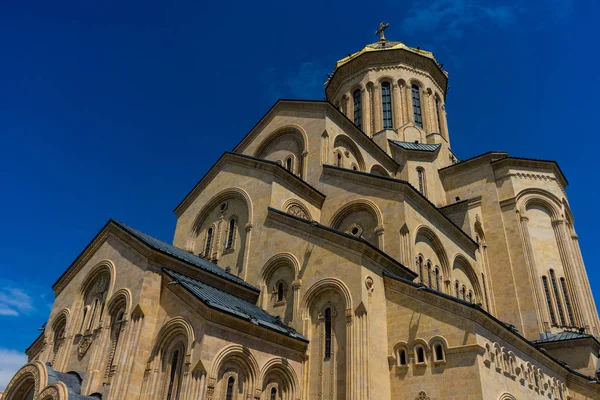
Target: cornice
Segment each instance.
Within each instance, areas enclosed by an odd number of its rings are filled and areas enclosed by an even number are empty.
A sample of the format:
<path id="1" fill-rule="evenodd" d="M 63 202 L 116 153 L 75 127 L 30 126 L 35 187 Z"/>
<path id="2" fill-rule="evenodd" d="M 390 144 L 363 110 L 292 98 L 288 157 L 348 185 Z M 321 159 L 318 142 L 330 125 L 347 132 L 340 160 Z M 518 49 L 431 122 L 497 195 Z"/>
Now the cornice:
<path id="1" fill-rule="evenodd" d="M 540 346 L 538 346 L 511 329 L 504 323 L 485 311 L 480 307 L 426 287 L 423 289 L 420 284 L 384 274 L 384 288 L 388 289 L 428 304 L 463 318 L 471 320 L 487 330 L 491 333 L 537 361 L 541 364 L 561 375 L 580 384 L 588 384 L 590 378 L 572 369 L 547 353 L 540 350 Z M 600 386 L 599 384 L 593 393 L 600 393 Z"/>
<path id="2" fill-rule="evenodd" d="M 304 199 L 308 201 L 315 206 L 320 208 L 325 200 L 325 195 L 297 176 L 275 162 L 237 153 L 225 152 L 186 196 L 182 202 L 178 205 L 174 211 L 179 218 L 196 198 L 218 174 L 225 165 L 230 164 L 236 164 L 256 170 L 265 171 L 274 176 L 304 194 Z"/>
<path id="3" fill-rule="evenodd" d="M 492 161 L 491 164 L 494 170 L 495 171 L 502 167 L 518 167 L 533 168 L 545 170 L 550 169 L 555 176 L 558 183 L 563 191 L 568 186 L 568 182 L 561 169 L 556 161 L 511 157 L 507 157 L 502 159 Z M 538 174 L 524 174 L 514 173 L 509 175 L 519 178 L 538 179 L 551 179 L 551 177 L 546 178 Z"/>
<path id="4" fill-rule="evenodd" d="M 483 164 L 488 164 L 495 160 L 502 159 L 508 157 L 508 153 L 504 152 L 491 151 L 459 162 L 460 163 L 453 164 L 438 170 L 440 177 L 443 178 L 458 173 L 466 171 Z"/>
<path id="5" fill-rule="evenodd" d="M 447 88 L 442 91 L 445 99 L 448 85 L 448 78 L 444 72 L 433 59 L 420 55 L 405 49 L 393 49 L 386 51 L 368 52 L 361 54 L 352 60 L 335 69 L 331 77 L 326 84 L 325 89 L 327 98 L 330 99 L 336 94 L 345 81 L 345 77 L 356 73 L 367 68 L 374 66 L 380 66 L 394 64 L 404 64 L 413 69 L 422 71 L 430 76 L 441 88 Z"/>
<path id="6" fill-rule="evenodd" d="M 458 201 L 458 202 L 444 206 L 439 208 L 440 211 L 446 215 L 459 211 L 465 211 L 473 209 L 477 207 L 481 206 L 481 202 L 482 198 L 480 195 L 475 197 Z"/>
<path id="7" fill-rule="evenodd" d="M 323 165 L 323 173 L 329 175 L 363 184 L 371 185 L 379 189 L 388 190 L 395 194 L 401 193 L 414 202 L 416 206 L 420 207 L 427 215 L 445 229 L 446 234 L 453 231 L 454 235 L 448 235 L 455 239 L 472 255 L 478 247 L 478 244 L 466 233 L 446 216 L 443 212 L 432 203 L 408 182 L 394 178 L 380 176 L 329 165 Z"/>
<path id="8" fill-rule="evenodd" d="M 267 218 L 303 233 L 308 234 L 328 240 L 348 252 L 353 252 L 357 254 L 365 256 L 382 267 L 383 270 L 406 279 L 414 279 L 417 275 L 411 270 L 379 249 L 364 240 L 326 226 L 314 221 L 309 221 L 270 207 L 269 206 Z"/>

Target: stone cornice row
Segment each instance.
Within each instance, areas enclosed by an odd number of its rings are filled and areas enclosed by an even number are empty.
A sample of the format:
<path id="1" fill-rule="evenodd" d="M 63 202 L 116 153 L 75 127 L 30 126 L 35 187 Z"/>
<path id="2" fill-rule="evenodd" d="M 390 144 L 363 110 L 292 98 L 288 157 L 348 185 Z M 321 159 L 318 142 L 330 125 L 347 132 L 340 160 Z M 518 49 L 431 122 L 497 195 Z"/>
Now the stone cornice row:
<path id="1" fill-rule="evenodd" d="M 279 112 L 286 109 L 297 110 L 305 110 L 315 112 L 322 112 L 327 116 L 341 125 L 345 132 L 351 130 L 359 134 L 356 137 L 361 141 L 360 145 L 367 151 L 372 151 L 371 155 L 395 173 L 399 166 L 394 159 L 371 138 L 361 130 L 345 115 L 327 100 L 307 100 L 279 99 L 233 149 L 233 153 L 242 153 L 275 115 Z"/>
<path id="2" fill-rule="evenodd" d="M 556 161 L 514 157 L 510 157 L 502 158 L 504 159 L 495 160 L 491 162 L 492 167 L 496 170 L 502 167 L 514 167 L 535 168 L 548 170 L 551 169 L 557 179 L 563 190 L 568 186 L 568 182 L 561 169 Z"/>
<path id="3" fill-rule="evenodd" d="M 501 321 L 478 306 L 461 300 L 452 296 L 442 293 L 405 279 L 389 275 L 384 273 L 384 282 L 385 288 L 394 291 L 436 307 L 453 314 L 473 321 L 525 354 L 536 360 L 541 364 L 561 375 L 570 383 L 574 383 L 589 388 L 591 378 L 572 369 L 565 364 L 540 349 L 540 347 L 525 338 Z M 594 385 L 592 391 L 600 394 L 600 385 Z"/>
<path id="4" fill-rule="evenodd" d="M 252 169 L 265 171 L 277 177 L 287 184 L 303 193 L 306 200 L 315 206 L 320 208 L 325 200 L 325 195 L 294 174 L 275 162 L 246 155 L 228 152 L 225 152 L 185 197 L 183 201 L 175 208 L 174 213 L 179 217 L 218 174 L 224 165 L 229 163 L 241 165 Z"/>
<path id="5" fill-rule="evenodd" d="M 394 178 L 375 175 L 329 165 L 323 165 L 323 173 L 340 178 L 375 186 L 380 189 L 388 190 L 394 193 L 402 193 L 420 207 L 432 218 L 442 226 L 447 231 L 456 233 L 451 238 L 456 239 L 472 255 L 479 245 L 466 233 L 446 216 L 443 212 L 432 203 L 408 182 Z"/>
<path id="6" fill-rule="evenodd" d="M 208 283 L 212 286 L 252 302 L 256 301 L 259 293 L 257 289 L 253 289 L 224 278 L 209 271 L 188 263 L 170 254 L 152 248 L 128 232 L 113 220 L 109 220 L 92 240 L 63 273 L 52 286 L 57 297 L 62 291 L 105 242 L 110 238 L 114 238 L 141 258 L 143 262 L 156 267 L 161 268 L 167 265 L 172 269 Z M 142 270 L 142 266 L 137 266 Z"/>
<path id="7" fill-rule="evenodd" d="M 345 77 L 352 75 L 361 70 L 365 70 L 372 66 L 379 66 L 382 68 L 390 64 L 405 64 L 414 69 L 427 72 L 440 87 L 445 99 L 448 85 L 448 78 L 446 74 L 433 59 L 420 55 L 405 49 L 393 49 L 386 51 L 368 52 L 361 54 L 352 60 L 341 66 L 335 69 L 331 77 L 326 83 L 325 90 L 328 99 L 332 99 L 346 80 Z"/>
<path id="8" fill-rule="evenodd" d="M 285 225 L 305 234 L 307 233 L 320 238 L 328 240 L 348 252 L 353 252 L 365 256 L 382 267 L 383 270 L 406 279 L 414 279 L 417 274 L 384 252 L 363 239 L 351 235 L 321 224 L 315 221 L 306 220 L 276 209 L 268 207 L 268 218 L 272 220 Z"/>

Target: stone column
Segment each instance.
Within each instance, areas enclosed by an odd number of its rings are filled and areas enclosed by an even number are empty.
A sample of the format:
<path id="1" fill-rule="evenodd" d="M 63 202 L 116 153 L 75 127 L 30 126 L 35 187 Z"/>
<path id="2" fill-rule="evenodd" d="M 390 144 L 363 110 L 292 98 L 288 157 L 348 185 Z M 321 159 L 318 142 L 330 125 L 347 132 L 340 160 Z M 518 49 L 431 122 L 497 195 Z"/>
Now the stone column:
<path id="1" fill-rule="evenodd" d="M 378 248 L 383 251 L 384 247 L 384 235 L 383 237 L 384 232 L 384 228 L 383 226 L 379 226 L 375 228 L 375 233 L 377 238 Z"/>
<path id="2" fill-rule="evenodd" d="M 379 132 L 382 128 L 382 106 L 381 91 L 379 86 L 373 86 L 373 99 L 374 117 L 374 121 L 373 134 Z"/>
<path id="3" fill-rule="evenodd" d="M 403 125 L 403 118 L 401 104 L 402 103 L 401 98 L 401 92 L 399 87 L 397 83 L 392 83 L 392 105 L 393 127 L 396 129 Z"/>
<path id="4" fill-rule="evenodd" d="M 405 113 L 405 122 L 413 121 L 414 123 L 414 116 L 412 100 L 412 94 L 410 85 L 405 85 L 403 90 L 403 94 L 405 98 L 405 103 L 404 101 L 405 107 L 403 108 L 403 112 Z"/>
<path id="5" fill-rule="evenodd" d="M 301 155 L 300 165 L 298 169 L 298 174 L 302 179 L 306 180 L 307 174 L 307 160 L 308 152 L 304 150 Z"/>
<path id="6" fill-rule="evenodd" d="M 362 98 L 362 102 L 363 120 L 362 125 L 363 125 L 362 129 L 370 138 L 372 135 L 372 117 L 371 108 L 372 110 L 371 103 L 372 93 L 371 86 L 368 85 L 366 89 L 361 89 Z"/>
<path id="7" fill-rule="evenodd" d="M 521 235 L 524 251 L 526 258 L 530 281 L 530 284 L 533 289 L 538 323 L 539 332 L 545 331 L 543 323 L 544 320 L 550 321 L 547 309 L 544 305 L 542 293 L 544 293 L 541 287 L 540 279 L 537 272 L 534 255 L 532 247 L 530 235 L 528 231 L 528 222 L 529 220 L 526 216 L 517 214 L 517 217 L 520 217 Z"/>

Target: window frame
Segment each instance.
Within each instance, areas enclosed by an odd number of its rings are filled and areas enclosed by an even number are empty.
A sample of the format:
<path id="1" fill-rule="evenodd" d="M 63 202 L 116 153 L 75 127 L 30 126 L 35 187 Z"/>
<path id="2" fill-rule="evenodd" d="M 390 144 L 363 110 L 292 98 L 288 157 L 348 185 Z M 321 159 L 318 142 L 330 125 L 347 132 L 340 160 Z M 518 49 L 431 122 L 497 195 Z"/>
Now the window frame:
<path id="1" fill-rule="evenodd" d="M 413 111 L 413 122 L 423 130 L 422 100 L 421 102 L 421 86 L 415 83 L 411 83 L 411 95 Z"/>
<path id="2" fill-rule="evenodd" d="M 383 81 L 380 86 L 381 92 L 382 129 L 393 129 L 393 115 L 392 92 L 392 83 L 388 81 Z"/>

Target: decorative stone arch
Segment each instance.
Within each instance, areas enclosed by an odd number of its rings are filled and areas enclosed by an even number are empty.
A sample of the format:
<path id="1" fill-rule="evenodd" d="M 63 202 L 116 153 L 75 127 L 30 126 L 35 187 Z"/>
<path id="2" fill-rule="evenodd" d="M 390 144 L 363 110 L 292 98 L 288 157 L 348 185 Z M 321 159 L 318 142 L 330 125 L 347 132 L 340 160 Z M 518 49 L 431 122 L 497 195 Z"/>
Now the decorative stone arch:
<path id="1" fill-rule="evenodd" d="M 254 156 L 258 158 L 264 158 L 264 154 L 267 149 L 280 138 L 286 135 L 291 135 L 299 144 L 299 151 L 297 163 L 297 174 L 303 178 L 306 176 L 306 169 L 307 165 L 306 161 L 309 150 L 309 142 L 307 133 L 300 125 L 294 124 L 290 124 L 279 128 L 267 135 L 267 136 L 257 147 Z"/>
<path id="2" fill-rule="evenodd" d="M 499 400 L 517 400 L 516 397 L 511 394 L 507 393 L 503 393 L 499 398 Z"/>
<path id="3" fill-rule="evenodd" d="M 366 211 L 372 214 L 376 219 L 377 225 L 375 234 L 378 236 L 378 247 L 383 249 L 383 239 L 384 225 L 382 213 L 378 206 L 370 200 L 366 199 L 356 199 L 345 204 L 335 212 L 330 221 L 329 226 L 335 229 L 337 229 L 342 221 L 353 212 L 362 211 Z"/>
<path id="4" fill-rule="evenodd" d="M 68 389 L 66 385 L 62 382 L 58 381 L 58 382 L 53 383 L 42 390 L 36 400 L 68 400 L 69 396 L 68 395 Z"/>
<path id="5" fill-rule="evenodd" d="M 185 246 L 186 251 L 194 252 L 195 243 L 197 238 L 201 232 L 202 225 L 211 212 L 221 203 L 229 199 L 234 198 L 238 199 L 245 203 L 248 211 L 248 226 L 252 227 L 253 221 L 253 206 L 252 201 L 248 193 L 244 189 L 237 187 L 232 187 L 223 190 L 211 198 L 204 206 L 197 215 L 189 231 Z"/>
<path id="6" fill-rule="evenodd" d="M 409 358 L 408 343 L 404 341 L 398 341 L 393 347 L 392 352 L 392 356 L 395 360 L 395 364 L 398 366 L 402 366 L 404 367 L 408 366 L 409 362 Z M 400 352 L 403 351 L 405 355 L 405 359 L 403 364 L 401 361 Z"/>
<path id="7" fill-rule="evenodd" d="M 27 364 L 17 371 L 6 387 L 2 398 L 5 400 L 13 400 L 20 399 L 26 395 L 33 388 L 34 399 L 38 398 L 39 394 L 48 384 L 48 372 L 46 366 L 40 361 L 36 361 Z"/>
<path id="8" fill-rule="evenodd" d="M 302 300 L 300 308 L 303 312 L 303 319 L 307 320 L 311 317 L 309 316 L 311 304 L 319 293 L 328 289 L 333 289 L 338 291 L 344 299 L 346 310 L 353 310 L 351 293 L 348 287 L 339 279 L 329 277 L 331 278 L 325 278 L 312 285 L 305 293 Z"/>
<path id="9" fill-rule="evenodd" d="M 312 217 L 310 213 L 303 203 L 297 199 L 289 199 L 284 202 L 283 206 L 283 210 L 288 213 L 310 221 Z"/>
<path id="10" fill-rule="evenodd" d="M 529 188 L 523 190 L 517 194 L 516 199 L 518 212 L 522 216 L 526 216 L 528 207 L 535 204 L 544 208 L 549 212 L 553 221 L 562 219 L 563 216 L 561 212 L 562 206 L 560 199 L 553 194 L 545 190 L 534 188 Z"/>
<path id="11" fill-rule="evenodd" d="M 286 282 L 287 287 L 293 289 L 293 304 L 291 304 L 291 320 L 294 320 L 298 314 L 299 291 L 301 287 L 301 282 L 299 278 L 300 270 L 300 264 L 298 260 L 293 254 L 286 252 L 274 255 L 270 258 L 261 269 L 260 276 L 258 284 L 261 292 L 260 301 L 262 308 L 267 308 L 270 297 L 268 283 L 272 278 L 273 274 L 278 268 L 287 266 L 293 270 L 293 280 L 290 282 Z"/>
<path id="12" fill-rule="evenodd" d="M 85 278 L 80 288 L 80 295 L 84 297 L 86 293 L 96 281 L 96 280 L 102 273 L 107 272 L 109 276 L 109 280 L 107 290 L 107 299 L 111 298 L 113 292 L 116 279 L 116 269 L 115 264 L 110 260 L 106 259 L 97 263 L 90 271 Z"/>
<path id="13" fill-rule="evenodd" d="M 370 173 L 374 175 L 377 175 L 386 177 L 390 177 L 390 174 L 385 168 L 378 164 L 374 164 L 371 168 Z"/>
<path id="14" fill-rule="evenodd" d="M 480 283 L 476 273 L 473 267 L 466 257 L 460 253 L 456 253 L 453 258 L 452 264 L 453 268 L 456 263 L 457 263 L 463 267 L 469 279 L 475 293 L 476 298 L 479 302 L 483 303 L 483 296 Z"/>
<path id="15" fill-rule="evenodd" d="M 334 139 L 333 149 L 340 146 L 346 147 L 350 151 L 352 152 L 356 159 L 360 171 L 365 171 L 366 169 L 364 159 L 361 152 L 359 148 L 355 143 L 349 136 L 342 134 L 338 134 Z"/>
<path id="16" fill-rule="evenodd" d="M 249 398 L 259 398 L 260 396 L 260 372 L 256 359 L 252 353 L 248 348 L 238 344 L 231 344 L 222 349 L 213 360 L 209 374 L 208 389 L 214 391 L 216 385 L 219 379 L 219 373 L 222 367 L 228 362 L 232 360 L 244 367 L 247 373 L 248 377 L 247 387 L 250 392 L 246 394 Z"/>
<path id="17" fill-rule="evenodd" d="M 265 264 L 262 268 L 260 274 L 260 284 L 264 283 L 269 277 L 272 274 L 273 270 L 282 264 L 290 265 L 293 267 L 295 279 L 298 279 L 299 274 L 300 270 L 300 264 L 297 258 L 292 254 L 288 252 L 279 253 L 271 257 Z"/>
<path id="18" fill-rule="evenodd" d="M 420 235 L 428 239 L 432 246 L 434 251 L 439 259 L 442 272 L 443 279 L 445 280 L 446 286 L 445 291 L 448 291 L 448 286 L 450 282 L 451 272 L 450 266 L 447 254 L 441 241 L 435 232 L 429 227 L 425 225 L 420 225 L 416 227 L 414 237 L 414 244 L 416 245 Z"/>
<path id="19" fill-rule="evenodd" d="M 151 362 L 171 339 L 179 335 L 183 335 L 186 339 L 186 357 L 191 359 L 191 355 L 195 341 L 195 334 L 192 326 L 185 318 L 177 316 L 171 319 L 164 324 L 158 333 L 156 341 L 150 357 Z"/>
<path id="20" fill-rule="evenodd" d="M 295 370 L 290 365 L 286 358 L 277 357 L 269 360 L 264 364 L 260 372 L 259 382 L 262 389 L 270 382 L 266 382 L 266 380 L 270 374 L 275 374 L 279 375 L 281 380 L 286 383 L 287 386 L 286 395 L 283 400 L 294 400 L 299 398 L 299 380 Z M 266 393 L 267 397 L 270 393 Z"/>
<path id="21" fill-rule="evenodd" d="M 132 296 L 130 290 L 126 288 L 122 288 L 115 292 L 111 298 L 107 302 L 107 308 L 109 315 L 113 314 L 113 313 L 118 311 L 118 308 L 124 308 L 124 315 L 127 316 L 130 314 L 131 308 L 131 302 Z"/>

